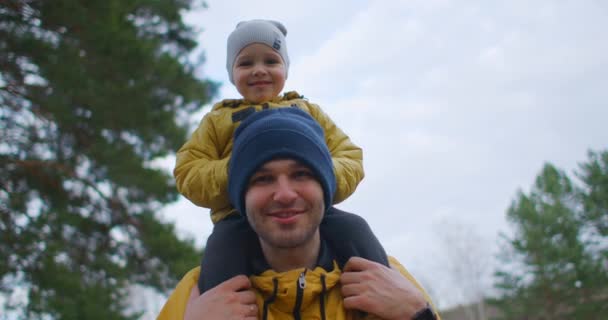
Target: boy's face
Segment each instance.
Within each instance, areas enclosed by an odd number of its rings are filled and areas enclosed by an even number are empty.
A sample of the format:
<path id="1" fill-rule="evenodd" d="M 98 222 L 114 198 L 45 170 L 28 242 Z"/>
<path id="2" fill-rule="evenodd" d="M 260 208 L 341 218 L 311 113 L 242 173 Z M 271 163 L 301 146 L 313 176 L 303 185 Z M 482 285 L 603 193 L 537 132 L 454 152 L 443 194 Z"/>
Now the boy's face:
<path id="1" fill-rule="evenodd" d="M 279 95 L 283 89 L 286 78 L 286 74 L 285 65 L 280 55 L 274 50 L 268 46 L 260 43 L 254 43 L 245 47 L 236 57 L 233 69 L 233 76 L 236 87 L 239 93 L 247 100 L 257 104 L 269 101 Z"/>

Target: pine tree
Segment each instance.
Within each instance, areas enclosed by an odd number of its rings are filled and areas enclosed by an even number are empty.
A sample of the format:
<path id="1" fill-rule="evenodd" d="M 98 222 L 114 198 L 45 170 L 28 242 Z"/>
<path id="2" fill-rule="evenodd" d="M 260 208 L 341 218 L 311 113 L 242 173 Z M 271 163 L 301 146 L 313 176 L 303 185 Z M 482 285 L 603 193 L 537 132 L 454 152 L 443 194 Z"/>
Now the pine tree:
<path id="1" fill-rule="evenodd" d="M 190 240 L 178 240 L 173 226 L 159 220 L 157 214 L 165 204 L 175 201 L 178 197 L 171 174 L 153 166 L 152 162 L 175 152 L 186 139 L 188 115 L 202 108 L 216 91 L 216 83 L 196 78 L 194 73 L 199 63 L 190 62 L 189 56 L 196 45 L 196 31 L 182 22 L 181 13 L 203 4 L 188 0 L 115 0 L 93 1 L 56 0 L 7 0 L 0 4 L 0 254 L 0 291 L 8 295 L 17 287 L 27 291 L 27 300 L 12 306 L 22 311 L 25 318 L 39 318 L 46 315 L 54 319 L 133 319 L 125 313 L 127 289 L 135 283 L 165 291 L 173 287 L 179 277 L 198 260 L 200 253 Z"/>
<path id="2" fill-rule="evenodd" d="M 602 262 L 599 256 L 589 249 L 588 243 L 584 240 L 589 231 L 583 218 L 580 192 L 564 172 L 560 171 L 551 164 L 546 164 L 528 195 L 520 191 L 506 214 L 515 234 L 510 237 L 502 235 L 506 243 L 502 251 L 501 259 L 503 263 L 496 274 L 496 286 L 500 296 L 491 302 L 502 312 L 502 319 L 599 319 L 599 314 L 606 311 L 606 270 L 602 268 Z"/>
<path id="3" fill-rule="evenodd" d="M 594 298 L 588 303 L 588 307 L 599 314 L 608 314 L 608 151 L 597 152 L 591 151 L 588 154 L 588 161 L 580 165 L 580 169 L 577 174 L 582 182 L 582 187 L 578 190 L 579 209 L 580 207 L 579 218 L 584 229 L 584 233 L 581 238 L 585 245 L 586 249 L 593 257 L 593 269 L 589 271 L 590 285 L 585 289 L 591 291 Z"/>
<path id="4" fill-rule="evenodd" d="M 600 152 L 591 152 L 588 153 L 589 159 L 588 163 L 583 163 L 580 167 L 580 172 L 578 176 L 583 182 L 583 188 L 580 193 L 582 203 L 584 207 L 582 219 L 587 222 L 596 236 L 605 238 L 608 237 L 608 151 Z M 608 259 L 606 248 L 604 248 L 603 253 Z"/>

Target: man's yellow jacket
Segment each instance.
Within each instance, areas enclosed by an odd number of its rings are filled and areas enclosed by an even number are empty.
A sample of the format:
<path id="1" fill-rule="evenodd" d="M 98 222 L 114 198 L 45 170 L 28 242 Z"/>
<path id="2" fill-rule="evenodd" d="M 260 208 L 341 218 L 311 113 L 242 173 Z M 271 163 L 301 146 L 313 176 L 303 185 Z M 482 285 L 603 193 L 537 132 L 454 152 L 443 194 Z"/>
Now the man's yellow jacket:
<path id="1" fill-rule="evenodd" d="M 228 162 L 232 151 L 234 132 L 241 121 L 251 114 L 264 109 L 287 107 L 297 107 L 310 114 L 323 127 L 326 142 L 333 159 L 334 172 L 336 176 L 336 192 L 334 196 L 334 203 L 339 203 L 352 194 L 364 176 L 362 160 L 362 150 L 352 142 L 346 134 L 315 104 L 310 103 L 295 92 L 289 92 L 266 103 L 259 105 L 251 104 L 244 100 L 224 100 L 214 105 L 211 111 L 205 115 L 189 141 L 184 144 L 177 153 L 176 165 L 174 171 L 177 188 L 181 194 L 197 205 L 211 209 L 211 219 L 215 223 L 233 212 L 228 196 L 227 187 Z"/>
<path id="2" fill-rule="evenodd" d="M 361 319 L 378 319 L 371 315 L 366 315 L 361 312 L 344 309 L 339 279 L 342 272 L 334 261 L 330 272 L 320 265 L 313 270 L 301 269 L 296 269 L 282 273 L 268 270 L 258 275 L 250 277 L 256 296 L 259 313 L 257 319 L 268 320 L 297 319 L 330 319 L 334 320 Z M 183 319 L 186 307 L 192 288 L 196 286 L 200 272 L 199 266 L 186 274 L 169 298 L 162 309 L 157 320 Z M 389 257 L 391 265 L 412 282 L 422 291 L 430 303 L 430 299 L 421 286 L 407 270 L 393 257 Z"/>

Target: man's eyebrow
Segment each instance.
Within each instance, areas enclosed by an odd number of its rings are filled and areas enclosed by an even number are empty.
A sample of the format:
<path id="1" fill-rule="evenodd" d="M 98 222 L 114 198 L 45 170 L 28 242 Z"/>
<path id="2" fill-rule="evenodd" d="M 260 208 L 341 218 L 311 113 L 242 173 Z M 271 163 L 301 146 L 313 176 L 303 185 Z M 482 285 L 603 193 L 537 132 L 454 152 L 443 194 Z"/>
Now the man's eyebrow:
<path id="1" fill-rule="evenodd" d="M 265 167 L 266 166 L 263 166 L 259 168 L 252 174 L 254 175 L 259 173 L 263 173 L 271 171 L 270 169 Z"/>
<path id="2" fill-rule="evenodd" d="M 305 165 L 298 162 L 297 162 L 290 164 L 290 167 L 295 168 L 307 168 L 309 167 Z"/>
<path id="3" fill-rule="evenodd" d="M 294 160 L 288 164 L 288 165 L 290 169 L 300 169 L 302 168 L 311 170 L 310 167 L 298 161 Z M 264 164 L 255 171 L 254 174 L 260 173 L 261 172 L 263 173 L 272 171 L 273 169 L 267 167 L 267 164 Z M 278 159 L 281 160 L 283 159 Z"/>

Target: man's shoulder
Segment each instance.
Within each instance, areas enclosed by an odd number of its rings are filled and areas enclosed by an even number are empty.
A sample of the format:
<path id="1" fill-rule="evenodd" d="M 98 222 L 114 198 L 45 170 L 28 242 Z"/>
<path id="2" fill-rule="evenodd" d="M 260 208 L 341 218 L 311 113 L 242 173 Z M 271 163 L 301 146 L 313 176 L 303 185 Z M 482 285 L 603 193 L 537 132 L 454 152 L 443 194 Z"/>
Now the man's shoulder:
<path id="1" fill-rule="evenodd" d="M 434 304 L 433 303 L 431 298 L 423 287 L 405 267 L 395 258 L 391 256 L 388 257 L 390 264 L 392 268 L 397 270 L 398 271 L 415 285 L 423 294 L 425 298 L 433 307 L 433 309 L 437 310 Z"/>
<path id="2" fill-rule="evenodd" d="M 188 271 L 180 281 L 165 303 L 156 320 L 183 319 L 183 317 L 185 310 L 192 288 L 197 285 L 200 273 L 200 265 Z"/>
<path id="3" fill-rule="evenodd" d="M 388 256 L 389 262 L 392 268 L 398 271 L 407 278 L 411 281 L 415 283 L 418 287 L 422 288 L 412 274 L 394 257 L 392 256 Z"/>
<path id="4" fill-rule="evenodd" d="M 185 281 L 185 282 L 189 282 L 192 281 L 195 283 L 197 283 L 200 275 L 200 270 L 201 272 L 200 266 L 197 266 L 186 273 L 180 282 L 181 283 Z"/>
<path id="5" fill-rule="evenodd" d="M 394 257 L 389 255 L 388 258 L 389 262 L 391 265 L 392 266 L 399 269 L 404 269 L 405 271 L 405 267 Z"/>

